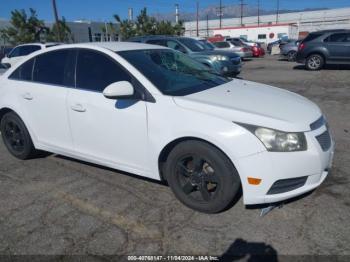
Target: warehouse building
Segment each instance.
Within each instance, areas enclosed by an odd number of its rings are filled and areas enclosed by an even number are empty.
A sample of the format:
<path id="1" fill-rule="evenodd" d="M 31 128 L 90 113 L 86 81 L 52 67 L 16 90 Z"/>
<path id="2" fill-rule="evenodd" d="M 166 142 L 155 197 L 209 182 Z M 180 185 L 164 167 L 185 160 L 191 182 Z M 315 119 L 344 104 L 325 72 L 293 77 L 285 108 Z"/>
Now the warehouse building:
<path id="1" fill-rule="evenodd" d="M 266 35 L 266 39 L 259 39 L 268 42 L 275 40 L 275 37 L 270 38 L 267 36 L 277 35 L 282 33 L 277 30 L 279 25 L 288 27 L 293 26 L 297 28 L 297 35 L 302 37 L 313 31 L 329 29 L 350 28 L 350 8 L 340 8 L 338 9 L 332 9 L 317 11 L 310 11 L 287 13 L 277 15 L 266 15 L 258 17 L 256 16 L 243 18 L 243 24 L 242 26 L 240 18 L 232 18 L 222 19 L 222 24 L 221 28 L 219 27 L 220 23 L 219 19 L 211 20 L 208 21 L 204 20 L 199 21 L 198 26 L 198 31 L 199 35 L 204 37 L 219 34 L 226 36 L 238 37 L 242 35 L 247 35 L 248 40 L 258 41 L 260 36 Z M 195 21 L 185 22 L 185 36 L 197 36 L 197 22 Z M 293 29 L 288 31 L 295 33 Z M 260 22 L 258 25 L 258 19 Z"/>

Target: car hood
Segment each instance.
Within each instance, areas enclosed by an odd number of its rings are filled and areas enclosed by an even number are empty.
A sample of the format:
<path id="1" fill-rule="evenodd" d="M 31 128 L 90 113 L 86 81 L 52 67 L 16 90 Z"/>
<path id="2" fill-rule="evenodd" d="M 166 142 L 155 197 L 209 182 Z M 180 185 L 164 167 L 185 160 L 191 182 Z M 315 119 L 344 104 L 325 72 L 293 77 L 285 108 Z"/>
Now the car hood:
<path id="1" fill-rule="evenodd" d="M 221 50 L 206 50 L 208 51 L 196 52 L 189 54 L 192 56 L 204 56 L 202 55 L 208 56 L 221 55 L 231 57 L 229 58 L 239 57 L 239 56 L 229 51 Z"/>
<path id="2" fill-rule="evenodd" d="M 310 124 L 317 120 L 322 114 L 318 106 L 304 97 L 288 91 L 274 87 L 249 81 L 235 79 L 230 82 L 201 92 L 181 97 L 174 97 L 174 102 L 179 106 L 188 109 L 211 115 L 231 121 L 236 122 L 272 128 L 283 131 L 296 132 L 310 131 Z"/>

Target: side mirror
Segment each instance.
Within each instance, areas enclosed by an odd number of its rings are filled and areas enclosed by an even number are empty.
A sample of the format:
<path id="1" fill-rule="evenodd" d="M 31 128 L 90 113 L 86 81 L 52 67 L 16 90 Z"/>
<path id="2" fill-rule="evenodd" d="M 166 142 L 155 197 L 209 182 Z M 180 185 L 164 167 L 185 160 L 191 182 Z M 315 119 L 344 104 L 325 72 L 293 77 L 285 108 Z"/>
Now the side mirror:
<path id="1" fill-rule="evenodd" d="M 126 81 L 120 81 L 111 84 L 104 89 L 103 94 L 106 98 L 111 99 L 125 98 L 129 98 L 133 96 L 134 94 L 134 88 L 130 82 Z"/>

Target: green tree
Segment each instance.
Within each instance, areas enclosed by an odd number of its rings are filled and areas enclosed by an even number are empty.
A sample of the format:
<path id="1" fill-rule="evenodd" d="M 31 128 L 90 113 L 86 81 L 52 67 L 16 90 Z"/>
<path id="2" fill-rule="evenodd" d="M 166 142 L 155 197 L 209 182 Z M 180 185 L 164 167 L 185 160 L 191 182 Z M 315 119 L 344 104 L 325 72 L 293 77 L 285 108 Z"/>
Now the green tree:
<path id="1" fill-rule="evenodd" d="M 141 11 L 134 22 L 127 20 L 121 20 L 117 14 L 113 16 L 120 25 L 120 33 L 123 40 L 129 39 L 134 36 L 155 35 L 182 35 L 184 32 L 183 22 L 181 21 L 177 24 L 173 25 L 170 21 L 157 21 L 154 17 L 148 16 L 146 7 Z"/>
<path id="2" fill-rule="evenodd" d="M 26 11 L 22 9 L 23 10 L 13 10 L 11 13 L 11 21 L 10 19 L 11 26 L 2 30 L 2 35 L 6 35 L 8 38 L 10 43 L 14 45 L 19 44 L 31 42 L 35 42 L 40 41 L 41 34 L 47 32 L 47 27 L 45 27 L 44 22 L 38 18 L 35 10 L 30 8 L 29 11 L 29 15 L 27 15 Z"/>
<path id="3" fill-rule="evenodd" d="M 147 9 L 145 8 L 144 7 L 141 11 L 140 15 L 137 16 L 136 23 L 136 30 L 137 35 L 155 35 L 157 32 L 157 24 L 158 26 L 157 20 L 153 17 L 149 16 L 147 13 Z"/>
<path id="4" fill-rule="evenodd" d="M 122 40 L 126 40 L 136 35 L 136 27 L 134 23 L 133 22 L 126 19 L 122 21 L 118 15 L 114 15 L 115 20 L 119 23 L 120 27 L 120 33 Z"/>
<path id="5" fill-rule="evenodd" d="M 54 23 L 54 24 L 49 32 L 47 39 L 49 41 L 65 42 L 66 43 L 72 42 L 74 41 L 73 36 L 71 32 L 71 30 L 67 24 L 65 19 L 63 16 L 62 20 L 59 20 L 58 23 Z"/>

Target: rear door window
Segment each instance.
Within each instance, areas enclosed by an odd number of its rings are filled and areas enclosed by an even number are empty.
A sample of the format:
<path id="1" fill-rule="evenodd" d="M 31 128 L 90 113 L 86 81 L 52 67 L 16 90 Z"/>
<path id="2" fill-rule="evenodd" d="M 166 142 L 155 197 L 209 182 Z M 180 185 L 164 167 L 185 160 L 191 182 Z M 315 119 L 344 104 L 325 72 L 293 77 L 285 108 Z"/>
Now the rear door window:
<path id="1" fill-rule="evenodd" d="M 20 56 L 20 48 L 22 47 L 18 47 L 14 48 L 9 54 L 9 57 L 12 58 L 12 57 L 16 57 Z"/>
<path id="2" fill-rule="evenodd" d="M 165 40 L 149 40 L 146 42 L 147 44 L 158 45 L 165 46 L 166 48 L 167 44 Z"/>
<path id="3" fill-rule="evenodd" d="M 340 42 L 349 42 L 350 40 L 349 38 L 350 34 L 344 33 L 336 33 L 331 35 L 325 39 L 325 42 L 331 42 L 335 43 Z"/>
<path id="4" fill-rule="evenodd" d="M 27 45 L 29 46 L 24 46 L 20 47 L 20 56 L 25 56 L 30 54 L 41 49 L 41 47 L 36 45 Z"/>
<path id="5" fill-rule="evenodd" d="M 18 68 L 10 75 L 9 79 L 27 81 L 31 81 L 32 79 L 32 75 L 34 62 L 34 58 L 33 58 L 26 62 Z"/>
<path id="6" fill-rule="evenodd" d="M 218 42 L 214 43 L 215 46 L 219 48 L 229 48 L 230 46 L 231 45 L 227 42 Z"/>

